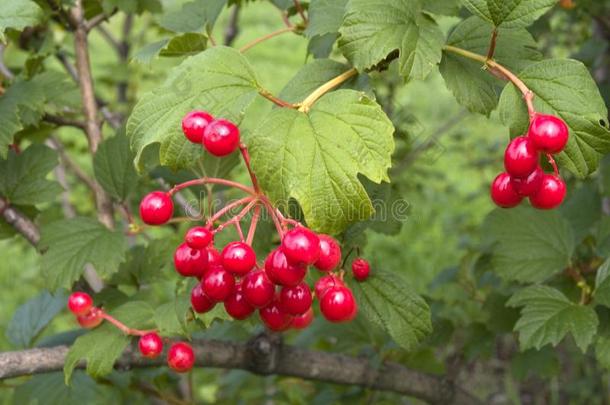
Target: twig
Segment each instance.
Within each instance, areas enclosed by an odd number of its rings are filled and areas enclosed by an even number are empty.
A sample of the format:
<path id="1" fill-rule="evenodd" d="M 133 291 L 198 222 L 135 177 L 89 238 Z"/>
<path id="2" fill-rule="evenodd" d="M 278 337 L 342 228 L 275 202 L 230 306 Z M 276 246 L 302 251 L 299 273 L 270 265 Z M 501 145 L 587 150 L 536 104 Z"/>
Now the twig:
<path id="1" fill-rule="evenodd" d="M 229 22 L 225 31 L 224 44 L 226 46 L 231 46 L 239 33 L 239 27 L 238 22 L 240 9 L 240 5 L 236 4 L 232 10 L 231 14 L 229 18 Z"/>
<path id="2" fill-rule="evenodd" d="M 50 123 L 60 126 L 68 126 L 78 128 L 84 130 L 86 126 L 84 122 L 63 117 L 49 114 L 45 114 L 43 117 L 43 120 Z"/>
<path id="3" fill-rule="evenodd" d="M 308 19 L 304 12 L 303 8 L 299 0 L 293 0 L 293 2 L 298 13 L 302 19 L 304 24 L 306 24 L 308 23 Z"/>
<path id="4" fill-rule="evenodd" d="M 263 42 L 280 35 L 289 32 L 293 32 L 295 29 L 295 27 L 286 27 L 270 33 L 262 37 L 256 39 L 252 41 L 244 46 L 240 48 L 240 53 L 244 53 L 253 47 Z"/>
<path id="5" fill-rule="evenodd" d="M 91 190 L 94 192 L 98 186 L 95 181 L 86 174 L 80 167 L 80 166 L 69 157 L 60 141 L 56 137 L 52 136 L 49 139 L 49 143 L 52 148 L 56 150 L 59 156 L 61 163 L 67 167 L 71 172 Z"/>
<path id="6" fill-rule="evenodd" d="M 358 71 L 354 68 L 352 68 L 325 83 L 312 92 L 301 104 L 298 111 L 308 112 L 312 105 L 321 97 L 325 94 L 343 83 L 358 74 Z"/>
<path id="7" fill-rule="evenodd" d="M 24 214 L 17 209 L 11 206 L 8 201 L 3 198 L 0 198 L 0 212 L 6 222 L 10 225 L 32 245 L 36 248 L 41 237 L 38 227 Z"/>
<path id="8" fill-rule="evenodd" d="M 498 33 L 497 28 L 494 27 L 494 28 L 491 35 L 490 44 L 488 49 L 487 58 L 489 60 L 493 59 L 493 57 L 495 53 L 496 46 Z"/>

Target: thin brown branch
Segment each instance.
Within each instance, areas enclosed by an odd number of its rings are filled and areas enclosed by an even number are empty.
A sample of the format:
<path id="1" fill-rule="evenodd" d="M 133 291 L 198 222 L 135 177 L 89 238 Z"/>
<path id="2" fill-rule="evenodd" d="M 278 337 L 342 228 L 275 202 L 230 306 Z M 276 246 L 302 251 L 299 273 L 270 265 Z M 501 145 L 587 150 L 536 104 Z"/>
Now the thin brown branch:
<path id="1" fill-rule="evenodd" d="M 225 30 L 224 45 L 227 46 L 231 46 L 239 33 L 239 26 L 238 24 L 240 8 L 239 4 L 236 4 L 232 10 L 231 14 L 229 18 L 229 22 Z"/>
<path id="2" fill-rule="evenodd" d="M 78 120 L 70 119 L 65 117 L 57 116 L 50 114 L 46 114 L 42 117 L 44 121 L 60 126 L 68 126 L 78 128 L 84 130 L 86 126 L 84 122 Z"/>
<path id="3" fill-rule="evenodd" d="M 294 27 L 287 27 L 280 29 L 270 33 L 262 37 L 256 39 L 252 41 L 244 46 L 240 48 L 240 52 L 243 53 L 247 52 L 248 50 L 261 43 L 275 37 L 285 33 L 292 32 L 297 28 Z"/>
<path id="4" fill-rule="evenodd" d="M 300 0 L 293 0 L 293 2 L 298 13 L 299 14 L 303 21 L 303 23 L 307 24 L 308 23 L 308 19 L 304 12 L 303 8 L 300 2 Z"/>
<path id="5" fill-rule="evenodd" d="M 491 35 L 490 44 L 488 49 L 487 58 L 488 60 L 493 59 L 495 52 L 497 39 L 498 33 L 497 28 L 494 28 Z"/>
<path id="6" fill-rule="evenodd" d="M 22 235 L 30 244 L 36 247 L 40 239 L 40 233 L 38 227 L 24 214 L 17 209 L 11 206 L 8 201 L 3 198 L 0 198 L 0 211 L 5 221 L 15 229 L 15 231 Z"/>
<path id="7" fill-rule="evenodd" d="M 69 170 L 82 182 L 93 192 L 95 193 L 99 185 L 75 162 L 69 157 L 60 141 L 53 136 L 49 138 L 49 143 L 52 148 L 56 150 L 59 156 L 61 164 L 65 166 Z"/>

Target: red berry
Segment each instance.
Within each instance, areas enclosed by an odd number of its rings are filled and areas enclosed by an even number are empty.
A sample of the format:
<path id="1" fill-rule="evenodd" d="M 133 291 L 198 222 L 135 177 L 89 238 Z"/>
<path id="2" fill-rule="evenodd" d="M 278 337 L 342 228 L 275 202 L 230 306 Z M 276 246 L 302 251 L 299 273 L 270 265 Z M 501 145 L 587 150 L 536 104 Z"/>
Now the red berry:
<path id="1" fill-rule="evenodd" d="M 102 312 L 99 308 L 93 307 L 85 314 L 77 316 L 77 320 L 80 326 L 84 328 L 91 329 L 97 327 L 103 320 L 102 316 Z"/>
<path id="2" fill-rule="evenodd" d="M 248 303 L 244 296 L 242 284 L 238 284 L 235 288 L 235 291 L 225 300 L 224 304 L 226 312 L 233 318 L 238 320 L 242 320 L 247 318 L 254 312 L 255 308 Z"/>
<path id="3" fill-rule="evenodd" d="M 561 118 L 551 115 L 537 114 L 530 125 L 528 135 L 538 150 L 547 153 L 555 154 L 561 152 L 564 148 L 568 141 L 569 133 L 568 127 Z"/>
<path id="4" fill-rule="evenodd" d="M 222 265 L 222 261 L 220 253 L 214 248 L 214 247 L 210 246 L 205 250 L 207 250 L 208 256 L 208 267 L 210 268 L 220 266 Z"/>
<path id="5" fill-rule="evenodd" d="M 312 302 L 312 296 L 309 287 L 306 283 L 303 282 L 293 287 L 282 287 L 280 294 L 280 307 L 286 312 L 291 315 L 299 315 L 304 314 L 307 310 L 311 308 Z"/>
<path id="6" fill-rule="evenodd" d="M 354 298 L 351 291 L 347 287 L 341 286 L 330 287 L 320 301 L 320 309 L 324 317 L 331 322 L 340 322 L 348 320 L 355 315 L 354 312 L 356 306 Z"/>
<path id="7" fill-rule="evenodd" d="M 519 177 L 524 178 L 530 175 L 536 168 L 539 162 L 539 154 L 533 142 L 527 137 L 521 136 L 515 138 L 511 141 L 506 149 L 504 157 L 504 165 L 507 173 L 514 177 Z"/>
<path id="8" fill-rule="evenodd" d="M 237 149 L 240 139 L 240 134 L 239 130 L 232 122 L 221 119 L 212 121 L 209 125 L 206 126 L 203 136 L 203 144 L 207 151 L 213 155 L 220 157 L 228 155 Z"/>
<path id="9" fill-rule="evenodd" d="M 539 189 L 541 185 L 544 174 L 543 170 L 539 166 L 526 178 L 519 178 L 511 177 L 511 183 L 512 187 L 516 193 L 523 197 L 531 196 L 536 193 Z"/>
<path id="10" fill-rule="evenodd" d="M 158 334 L 154 332 L 150 332 L 140 337 L 138 345 L 141 353 L 143 357 L 154 359 L 160 355 L 163 349 L 163 343 L 161 338 Z"/>
<path id="11" fill-rule="evenodd" d="M 193 143 L 201 144 L 206 126 L 213 121 L 213 117 L 207 113 L 203 111 L 199 111 L 195 110 L 190 112 L 183 117 L 182 122 L 182 129 L 187 139 Z"/>
<path id="12" fill-rule="evenodd" d="M 535 208 L 542 209 L 552 209 L 558 207 L 564 200 L 566 193 L 566 186 L 564 182 L 560 177 L 550 174 L 545 174 L 543 177 L 541 186 L 537 193 L 529 197 L 530 202 Z"/>
<path id="13" fill-rule="evenodd" d="M 313 321 L 314 315 L 313 309 L 310 307 L 304 314 L 296 316 L 293 319 L 290 326 L 295 329 L 304 329 L 308 327 L 311 323 Z"/>
<path id="14" fill-rule="evenodd" d="M 338 286 L 344 286 L 344 284 L 337 276 L 330 274 L 322 277 L 316 282 L 314 286 L 315 294 L 318 299 L 321 299 L 328 290 L 333 287 Z"/>
<path id="15" fill-rule="evenodd" d="M 270 330 L 274 331 L 283 331 L 289 327 L 293 317 L 284 311 L 279 304 L 279 301 L 276 296 L 268 305 L 264 307 L 259 310 L 259 315 L 261 319 Z"/>
<path id="16" fill-rule="evenodd" d="M 200 226 L 189 229 L 185 236 L 185 241 L 188 246 L 194 249 L 203 249 L 207 247 L 213 240 L 213 234 L 210 229 Z"/>
<path id="17" fill-rule="evenodd" d="M 90 295 L 86 293 L 82 292 L 74 292 L 69 296 L 68 301 L 68 308 L 73 314 L 77 315 L 83 315 L 87 314 L 93 305 L 93 301 Z"/>
<path id="18" fill-rule="evenodd" d="M 338 243 L 335 239 L 328 235 L 322 234 L 318 235 L 319 239 L 319 243 L 320 253 L 318 260 L 314 264 L 315 267 L 322 271 L 330 271 L 336 268 L 339 264 L 341 260 L 341 249 Z"/>
<path id="19" fill-rule="evenodd" d="M 198 283 L 191 291 L 191 305 L 194 311 L 198 313 L 204 313 L 209 311 L 214 308 L 215 302 L 210 299 L 204 292 L 201 283 Z"/>
<path id="20" fill-rule="evenodd" d="M 269 304 L 273 299 L 275 292 L 275 287 L 267 275 L 265 271 L 257 269 L 250 272 L 244 277 L 242 282 L 244 295 L 247 302 L 252 306 L 256 308 L 261 308 Z"/>
<path id="21" fill-rule="evenodd" d="M 195 357 L 194 352 L 192 348 L 189 344 L 182 342 L 177 342 L 172 345 L 168 351 L 167 358 L 167 362 L 169 367 L 175 371 L 179 373 L 190 371 L 194 365 L 195 361 Z"/>
<path id="22" fill-rule="evenodd" d="M 359 281 L 363 281 L 367 279 L 370 273 L 370 265 L 368 261 L 362 258 L 356 258 L 352 263 L 352 272 L 355 279 Z"/>
<path id="23" fill-rule="evenodd" d="M 172 199 L 166 192 L 156 191 L 148 194 L 143 198 L 140 204 L 140 216 L 143 222 L 150 225 L 161 225 L 167 222 L 172 217 L 174 208 Z"/>
<path id="24" fill-rule="evenodd" d="M 206 270 L 208 257 L 204 249 L 194 249 L 190 247 L 185 243 L 181 243 L 176 250 L 174 254 L 174 263 L 176 271 L 181 275 L 185 277 L 202 277 Z"/>
<path id="25" fill-rule="evenodd" d="M 243 275 L 249 272 L 256 264 L 256 256 L 254 251 L 251 246 L 243 242 L 232 242 L 226 245 L 221 254 L 223 267 L 228 271 L 238 275 Z"/>
<path id="26" fill-rule="evenodd" d="M 220 266 L 209 270 L 204 277 L 202 283 L 202 287 L 205 294 L 211 300 L 215 302 L 225 301 L 233 293 L 235 286 L 235 280 L 233 275 Z"/>
<path id="27" fill-rule="evenodd" d="M 314 232 L 304 227 L 297 227 L 287 232 L 284 236 L 282 241 L 281 248 L 288 260 L 292 263 L 310 265 L 316 262 L 320 255 L 319 237 Z"/>
<path id="28" fill-rule="evenodd" d="M 522 201 L 522 197 L 515 190 L 511 181 L 511 176 L 507 173 L 501 173 L 496 177 L 491 186 L 491 197 L 495 204 L 504 208 L 510 208 L 518 205 Z"/>
<path id="29" fill-rule="evenodd" d="M 293 264 L 289 262 L 282 250 L 276 249 L 269 254 L 265 262 L 265 269 L 270 280 L 277 284 L 287 286 L 294 286 L 300 283 L 304 278 L 308 268 L 302 264 Z"/>

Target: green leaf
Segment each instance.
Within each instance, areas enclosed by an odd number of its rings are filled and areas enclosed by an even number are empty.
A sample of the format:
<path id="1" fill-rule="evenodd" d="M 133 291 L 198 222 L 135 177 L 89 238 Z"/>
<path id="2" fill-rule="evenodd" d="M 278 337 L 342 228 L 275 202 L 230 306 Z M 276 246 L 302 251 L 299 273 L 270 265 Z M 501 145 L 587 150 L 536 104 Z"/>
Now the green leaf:
<path id="1" fill-rule="evenodd" d="M 375 212 L 368 195 L 356 175 L 362 174 L 374 182 L 388 181 L 387 170 L 391 164 L 391 155 L 394 149 L 393 126 L 378 104 L 361 93 L 351 90 L 340 90 L 325 95 L 306 113 L 288 109 L 275 109 L 262 119 L 261 123 L 248 139 L 252 158 L 252 164 L 262 187 L 279 206 L 286 206 L 291 197 L 297 200 L 301 207 L 308 225 L 317 231 L 335 234 L 343 230 L 349 223 L 368 218 Z"/>
<path id="2" fill-rule="evenodd" d="M 118 231 L 111 231 L 95 220 L 87 218 L 76 218 L 54 222 L 42 227 L 40 245 L 43 249 L 48 248 L 42 258 L 42 267 L 50 290 L 54 290 L 60 287 L 69 287 L 82 275 L 85 264 L 89 263 L 93 265 L 98 273 L 103 276 L 107 276 L 117 271 L 120 264 L 123 260 L 126 246 L 123 234 Z"/>
<path id="3" fill-rule="evenodd" d="M 133 60 L 143 64 L 150 64 L 156 57 L 179 57 L 195 55 L 203 51 L 207 48 L 207 36 L 197 33 L 186 33 L 149 44 L 137 51 L 133 56 Z"/>
<path id="4" fill-rule="evenodd" d="M 182 335 L 186 332 L 178 317 L 176 309 L 176 304 L 173 302 L 168 302 L 158 307 L 155 311 L 154 319 L 159 331 L 162 335 Z"/>
<path id="5" fill-rule="evenodd" d="M 559 290 L 546 286 L 532 286 L 521 290 L 512 296 L 506 305 L 516 307 L 523 307 L 520 318 L 515 326 L 515 331 L 519 332 L 520 345 L 522 350 L 533 348 L 539 349 L 546 344 L 551 344 L 555 346 L 569 333 L 571 333 L 578 347 L 584 352 L 593 340 L 599 323 L 596 313 L 592 308 L 574 303 L 567 299 Z"/>
<path id="6" fill-rule="evenodd" d="M 586 183 L 581 185 L 576 189 L 572 191 L 569 199 L 562 204 L 559 209 L 563 216 L 571 225 L 574 232 L 576 242 L 580 243 L 586 236 L 591 234 L 594 226 L 600 223 L 602 215 L 602 204 L 601 197 L 597 189 L 597 184 L 593 183 Z"/>
<path id="7" fill-rule="evenodd" d="M 503 278 L 516 281 L 537 283 L 545 280 L 555 274 L 560 272 L 568 266 L 574 249 L 574 238 L 570 225 L 556 211 L 541 211 L 526 207 L 521 207 L 510 210 L 496 209 L 487 217 L 484 226 L 484 240 L 495 242 L 492 254 L 492 265 L 495 272 Z"/>
<path id="8" fill-rule="evenodd" d="M 305 33 L 308 38 L 312 38 L 315 36 L 321 36 L 327 34 L 337 33 L 343 21 L 346 7 L 348 0 L 312 0 L 309 5 L 308 13 L 309 21 Z"/>
<path id="9" fill-rule="evenodd" d="M 181 10 L 171 11 L 160 18 L 159 23 L 162 27 L 173 32 L 188 33 L 198 33 L 204 30 L 209 33 L 215 22 L 226 3 L 226 0 L 195 0 L 183 4 Z"/>
<path id="10" fill-rule="evenodd" d="M 447 86 L 459 102 L 471 111 L 488 115 L 496 108 L 504 83 L 484 70 L 482 64 L 455 54 L 445 51 L 440 66 L 440 70 Z M 536 42 L 526 29 L 515 29 L 509 30 L 500 28 L 498 32 L 496 51 L 494 57 L 497 61 L 513 71 L 520 71 L 530 64 L 542 59 L 542 55 L 536 48 Z M 487 54 L 492 28 L 489 24 L 477 17 L 471 17 L 458 24 L 449 36 L 448 45 L 458 47 L 479 54 Z"/>
<path id="11" fill-rule="evenodd" d="M 184 136 L 181 130 L 181 118 L 189 111 L 196 108 L 203 108 L 215 116 L 221 116 L 236 122 L 240 121 L 244 110 L 251 102 L 257 93 L 258 85 L 254 71 L 244 56 L 235 49 L 219 46 L 189 58 L 172 70 L 167 80 L 153 91 L 144 95 L 136 105 L 127 123 L 127 134 L 130 138 L 132 148 L 136 153 L 135 161 L 140 170 L 143 166 L 142 155 L 145 148 L 156 143 L 160 143 L 159 158 L 161 164 L 169 166 L 173 169 L 188 168 L 195 164 L 203 153 L 201 146 L 190 143 Z"/>
<path id="12" fill-rule="evenodd" d="M 570 131 L 570 138 L 564 151 L 555 157 L 560 167 L 564 167 L 580 177 L 584 177 L 594 172 L 598 166 L 601 155 L 610 152 L 610 132 L 608 121 L 608 111 L 598 89 L 587 68 L 580 61 L 559 59 L 542 61 L 530 66 L 518 75 L 535 94 L 534 103 L 538 112 L 557 115 L 565 121 Z M 501 95 L 499 110 L 502 121 L 511 128 L 511 133 L 516 136 L 526 132 L 529 122 L 527 111 L 521 94 L 509 83 Z"/>
<path id="13" fill-rule="evenodd" d="M 548 347 L 546 347 L 539 350 L 532 350 L 532 349 L 516 354 L 512 360 L 510 365 L 511 373 L 517 380 L 522 381 L 531 376 L 535 376 L 545 378 L 549 378 L 557 375 L 561 369 L 559 361 L 556 352 Z"/>
<path id="14" fill-rule="evenodd" d="M 9 28 L 20 30 L 26 27 L 36 25 L 40 20 L 43 15 L 43 11 L 33 0 L 4 0 L 0 6 L 0 41 L 4 42 L 4 32 Z"/>
<path id="15" fill-rule="evenodd" d="M 382 61 L 393 51 L 398 50 L 399 58 L 400 74 L 410 79 L 423 79 L 440 62 L 444 37 L 440 29 L 431 17 L 421 12 L 419 1 L 413 0 L 350 0 L 342 27 L 340 29 L 341 36 L 339 45 L 344 55 L 361 71 L 371 67 Z"/>
<path id="16" fill-rule="evenodd" d="M 501 0 L 463 0 L 463 4 L 473 13 L 484 19 L 497 27 L 512 28 L 523 27 L 527 27 L 544 14 L 558 2 L 555 0 L 513 0 L 509 1 Z"/>
<path id="17" fill-rule="evenodd" d="M 9 200 L 12 204 L 27 205 L 34 205 L 45 202 L 51 201 L 63 190 L 57 182 L 46 179 L 47 175 L 58 165 L 57 153 L 44 145 L 32 145 L 18 155 L 11 149 L 6 160 L 0 159 L 0 195 Z"/>
<path id="18" fill-rule="evenodd" d="M 596 303 L 609 307 L 610 307 L 610 259 L 608 259 L 599 267 L 596 274 L 595 287 L 594 293 L 593 295 Z"/>
<path id="19" fill-rule="evenodd" d="M 421 297 L 411 290 L 408 283 L 401 274 L 378 271 L 374 271 L 366 281 L 361 283 L 356 282 L 352 285 L 354 294 L 359 306 L 359 311 L 371 322 L 380 326 L 393 338 L 395 342 L 407 351 L 413 351 L 424 337 L 432 332 L 432 327 L 429 307 Z"/>
<path id="20" fill-rule="evenodd" d="M 598 336 L 596 340 L 595 347 L 595 356 L 598 362 L 605 368 L 610 370 L 610 338 L 603 336 Z"/>
<path id="21" fill-rule="evenodd" d="M 126 260 L 119 266 L 119 272 L 114 275 L 113 281 L 119 284 L 134 284 L 138 285 L 151 283 L 167 277 L 174 274 L 172 261 L 167 258 L 171 258 L 176 248 L 177 243 L 181 243 L 172 238 L 163 238 L 150 241 L 147 246 L 137 245 L 128 250 Z"/>
<path id="22" fill-rule="evenodd" d="M 66 297 L 62 294 L 58 294 L 53 296 L 47 291 L 43 291 L 42 293 L 26 302 L 26 303 L 17 308 L 10 322 L 6 331 L 6 335 L 11 343 L 22 348 L 29 347 L 39 334 L 49 323 L 66 305 Z"/>
<path id="23" fill-rule="evenodd" d="M 439 1 L 434 0 L 430 1 L 426 1 L 424 5 L 424 9 L 429 12 L 435 14 L 452 16 L 457 15 L 460 9 L 460 0 L 445 0 Z"/>
<path id="24" fill-rule="evenodd" d="M 105 139 L 99 146 L 93 161 L 94 174 L 101 186 L 111 195 L 120 201 L 124 201 L 137 184 L 137 175 L 133 163 L 134 155 L 131 151 L 129 145 L 129 141 L 124 134 L 118 134 L 113 137 Z"/>
<path id="25" fill-rule="evenodd" d="M 112 13 L 115 8 L 117 8 L 125 13 L 132 14 L 132 13 L 141 14 L 147 11 L 152 13 L 156 13 L 161 12 L 163 8 L 162 3 L 158 0 L 103 0 L 103 10 L 108 14 Z"/>

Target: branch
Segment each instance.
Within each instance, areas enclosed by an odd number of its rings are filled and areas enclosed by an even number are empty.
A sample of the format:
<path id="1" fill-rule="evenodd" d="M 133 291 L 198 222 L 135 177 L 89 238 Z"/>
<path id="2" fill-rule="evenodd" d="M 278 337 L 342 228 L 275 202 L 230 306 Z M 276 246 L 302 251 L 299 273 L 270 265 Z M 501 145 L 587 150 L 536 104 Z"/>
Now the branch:
<path id="1" fill-rule="evenodd" d="M 50 123 L 60 126 L 69 126 L 77 128 L 84 130 L 85 128 L 85 124 L 84 122 L 50 114 L 46 114 L 43 116 L 43 120 Z"/>
<path id="2" fill-rule="evenodd" d="M 40 239 L 40 233 L 38 227 L 24 214 L 17 209 L 11 206 L 4 198 L 0 198 L 0 211 L 8 224 L 10 225 L 28 241 L 32 245 L 36 247 Z"/>
<path id="3" fill-rule="evenodd" d="M 5 65 L 4 60 L 4 55 L 5 45 L 1 43 L 0 44 L 0 74 L 9 80 L 13 80 L 14 76 L 13 72 Z"/>
<path id="4" fill-rule="evenodd" d="M 233 9 L 230 16 L 228 25 L 225 31 L 224 44 L 226 46 L 231 46 L 235 39 L 239 33 L 239 27 L 238 23 L 240 7 L 239 4 L 236 4 Z"/>
<path id="5" fill-rule="evenodd" d="M 240 53 L 244 53 L 253 47 L 263 42 L 285 33 L 291 32 L 295 32 L 296 27 L 287 27 L 280 29 L 270 33 L 262 37 L 256 39 L 247 44 L 239 49 Z"/>
<path id="6" fill-rule="evenodd" d="M 196 365 L 200 367 L 247 370 L 255 374 L 264 375 L 273 374 L 339 384 L 354 385 L 411 396 L 431 403 L 465 405 L 481 404 L 480 400 L 443 378 L 408 369 L 396 363 L 385 362 L 378 368 L 374 367 L 368 358 L 306 350 L 281 344 L 277 335 L 269 336 L 263 333 L 245 344 L 214 340 L 197 340 L 193 342 L 196 358 Z M 66 355 L 69 349 L 66 345 L 57 347 L 32 349 L 21 351 L 0 353 L 0 379 L 57 371 L 63 368 Z M 134 368 L 165 366 L 165 358 L 161 356 L 154 360 L 143 359 L 135 349 L 128 348 L 116 363 L 114 367 L 122 371 Z M 77 367 L 84 368 L 85 364 L 81 362 Z"/>

